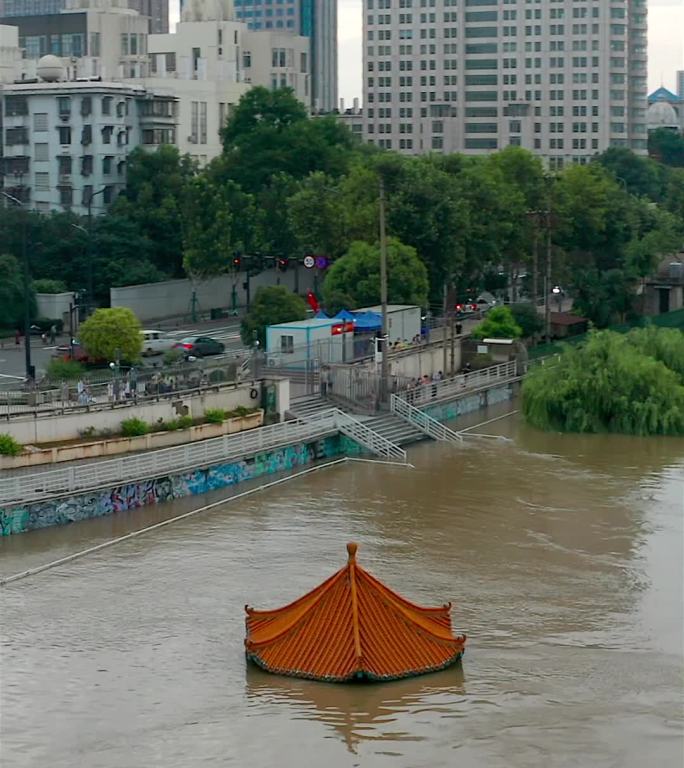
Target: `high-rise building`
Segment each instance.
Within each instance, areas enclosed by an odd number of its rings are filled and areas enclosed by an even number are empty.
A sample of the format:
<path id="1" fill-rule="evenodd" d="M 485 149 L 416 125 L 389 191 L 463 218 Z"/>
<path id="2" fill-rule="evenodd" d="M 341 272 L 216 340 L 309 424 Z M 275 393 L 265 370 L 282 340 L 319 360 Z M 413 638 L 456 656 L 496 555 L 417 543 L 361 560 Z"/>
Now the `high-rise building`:
<path id="1" fill-rule="evenodd" d="M 270 0 L 234 0 L 236 18 L 245 21 L 252 30 L 287 31 L 310 38 L 312 83 L 312 105 L 315 110 L 331 111 L 337 107 L 338 94 L 337 53 L 337 0 L 280 0 L 277 4 Z"/>
<path id="2" fill-rule="evenodd" d="M 364 137 L 370 142 L 409 154 L 433 151 L 444 152 L 486 153 L 512 145 L 525 147 L 547 158 L 553 168 L 569 162 L 587 162 L 591 156 L 611 146 L 623 146 L 645 154 L 647 143 L 646 124 L 647 0 L 444 0 L 363 0 L 364 73 Z"/>
<path id="3" fill-rule="evenodd" d="M 122 5 L 136 11 L 149 19 L 149 33 L 165 33 L 169 31 L 169 0 L 128 0 L 122 4 L 117 0 L 102 0 L 98 2 L 75 0 L 0 0 L 0 18 L 6 23 L 11 23 L 12 19 L 23 17 L 55 15 L 65 10 L 80 10 L 87 7 L 99 7 L 103 10 L 107 10 L 112 6 Z"/>

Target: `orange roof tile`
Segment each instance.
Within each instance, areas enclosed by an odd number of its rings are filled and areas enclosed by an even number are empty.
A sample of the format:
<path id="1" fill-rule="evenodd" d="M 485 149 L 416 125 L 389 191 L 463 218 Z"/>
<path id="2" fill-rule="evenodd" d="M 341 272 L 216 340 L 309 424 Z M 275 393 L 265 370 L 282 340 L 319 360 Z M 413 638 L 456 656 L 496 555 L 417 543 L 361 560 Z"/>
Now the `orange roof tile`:
<path id="1" fill-rule="evenodd" d="M 436 608 L 421 607 L 396 594 L 357 564 L 356 557 L 357 544 L 351 543 L 347 545 L 348 563 L 319 586 L 293 603 L 272 611 L 258 611 L 246 606 L 247 635 L 245 641 L 247 658 L 270 672 L 300 677 L 330 681 L 346 681 L 354 679 L 386 680 L 400 678 L 438 670 L 458 661 L 463 654 L 466 635 L 453 636 L 451 629 L 450 603 Z"/>

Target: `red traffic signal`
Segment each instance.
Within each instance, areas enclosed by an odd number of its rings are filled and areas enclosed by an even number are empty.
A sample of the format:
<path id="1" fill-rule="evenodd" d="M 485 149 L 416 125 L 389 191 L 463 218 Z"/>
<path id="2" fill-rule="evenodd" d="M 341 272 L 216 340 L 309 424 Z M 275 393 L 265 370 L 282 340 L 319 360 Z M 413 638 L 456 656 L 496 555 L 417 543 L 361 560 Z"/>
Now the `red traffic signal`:
<path id="1" fill-rule="evenodd" d="M 289 264 L 289 258 L 285 257 L 277 257 L 277 268 L 281 271 L 287 271 Z"/>
<path id="2" fill-rule="evenodd" d="M 235 253 L 233 257 L 232 262 L 234 268 L 239 270 L 241 266 L 241 256 L 239 253 Z"/>

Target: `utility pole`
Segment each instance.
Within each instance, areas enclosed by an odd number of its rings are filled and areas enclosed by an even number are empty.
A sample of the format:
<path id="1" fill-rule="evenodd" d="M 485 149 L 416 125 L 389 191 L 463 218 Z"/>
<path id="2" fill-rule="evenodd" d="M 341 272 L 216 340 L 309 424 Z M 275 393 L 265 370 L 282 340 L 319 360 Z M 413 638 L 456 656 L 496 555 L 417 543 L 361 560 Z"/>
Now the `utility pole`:
<path id="1" fill-rule="evenodd" d="M 450 336 L 451 340 L 450 363 L 450 372 L 452 376 L 455 374 L 455 317 L 453 311 L 450 314 Z M 443 375 L 446 376 L 447 371 L 445 366 L 443 370 Z"/>
<path id="2" fill-rule="evenodd" d="M 551 231 L 551 218 L 550 201 L 546 211 L 546 257 L 544 287 L 545 292 L 544 303 L 544 318 L 545 322 L 544 326 L 546 342 L 550 342 L 550 306 L 549 297 L 551 289 L 551 268 L 552 254 Z"/>
<path id="3" fill-rule="evenodd" d="M 447 330 L 448 308 L 448 293 L 447 280 L 445 276 L 445 280 L 443 288 L 443 324 L 442 328 L 443 332 L 443 362 L 442 369 L 444 373 L 447 371 L 447 349 L 448 345 Z"/>
<path id="4" fill-rule="evenodd" d="M 539 250 L 539 245 L 538 228 L 535 223 L 533 233 L 533 263 L 532 286 L 532 296 L 535 312 L 537 311 L 538 293 L 538 272 Z"/>
<path id="5" fill-rule="evenodd" d="M 388 381 L 389 375 L 387 297 L 388 290 L 387 263 L 386 217 L 385 206 L 385 188 L 383 176 L 380 174 L 379 189 L 379 216 L 380 238 L 380 290 L 382 313 L 382 332 L 381 379 L 380 393 L 382 402 L 386 402 L 388 398 Z"/>

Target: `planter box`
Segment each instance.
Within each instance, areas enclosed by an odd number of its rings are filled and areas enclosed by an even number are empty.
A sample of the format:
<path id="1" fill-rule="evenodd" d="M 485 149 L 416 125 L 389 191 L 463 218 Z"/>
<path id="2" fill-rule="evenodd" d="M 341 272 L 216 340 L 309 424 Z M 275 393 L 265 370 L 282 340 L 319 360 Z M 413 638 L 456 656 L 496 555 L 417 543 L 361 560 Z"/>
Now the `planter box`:
<path id="1" fill-rule="evenodd" d="M 93 458 L 123 455 L 129 453 L 164 448 L 236 433 L 261 426 L 264 419 L 264 411 L 260 410 L 245 417 L 231 418 L 217 424 L 203 424 L 183 430 L 156 432 L 137 437 L 109 439 L 53 448 L 24 451 L 19 457 L 0 456 L 0 469 L 12 469 Z"/>

